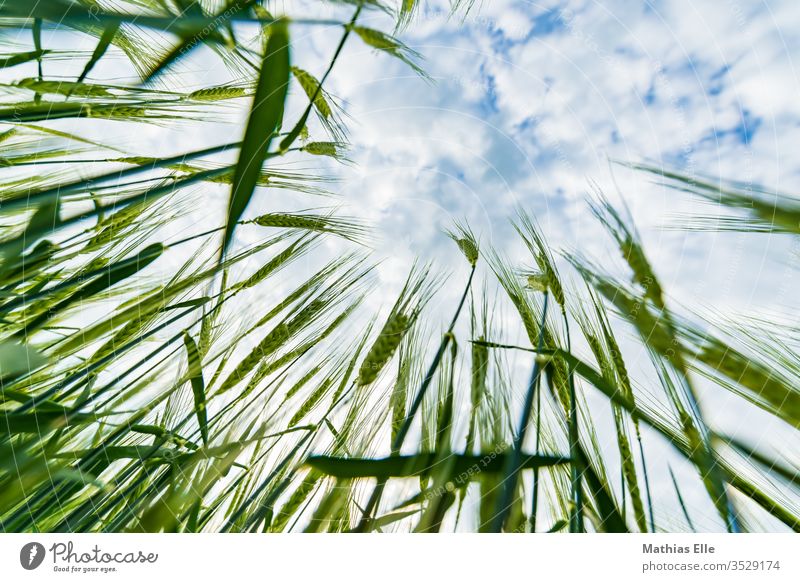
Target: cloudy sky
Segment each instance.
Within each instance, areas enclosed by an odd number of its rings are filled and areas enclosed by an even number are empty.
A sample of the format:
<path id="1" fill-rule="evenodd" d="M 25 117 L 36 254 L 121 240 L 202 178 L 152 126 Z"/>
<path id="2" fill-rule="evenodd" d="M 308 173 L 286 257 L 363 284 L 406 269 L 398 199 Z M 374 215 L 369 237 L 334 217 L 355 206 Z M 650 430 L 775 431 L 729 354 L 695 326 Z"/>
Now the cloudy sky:
<path id="1" fill-rule="evenodd" d="M 421 56 L 418 61 L 430 78 L 424 80 L 400 60 L 374 50 L 352 35 L 326 85 L 348 115 L 351 166 L 330 165 L 322 170 L 341 179 L 330 187 L 347 213 L 367 219 L 381 236 L 377 254 L 388 261 L 382 275 L 389 282 L 419 255 L 446 266 L 458 261 L 457 250 L 440 232 L 454 220 L 467 220 L 484 240 L 511 254 L 520 252 L 507 221 L 519 206 L 534 214 L 552 243 L 606 261 L 609 243 L 585 205 L 594 189 L 629 208 L 658 272 L 675 301 L 748 311 L 752 309 L 794 315 L 791 289 L 798 279 L 787 259 L 792 243 L 784 237 L 685 232 L 674 228 L 687 213 L 712 211 L 689 196 L 656 185 L 649 176 L 627 169 L 615 162 L 642 162 L 794 192 L 800 175 L 800 105 L 795 57 L 800 56 L 800 12 L 788 1 L 733 0 L 659 1 L 477 1 L 469 12 L 451 15 L 448 0 L 422 0 L 413 22 L 397 35 Z M 246 108 L 231 109 L 227 124 L 189 122 L 165 128 L 140 126 L 114 138 L 135 153 L 177 153 L 188 143 L 213 145 L 238 139 Z M 294 64 L 321 77 L 340 38 L 341 27 L 304 26 L 293 25 Z M 224 64 L 212 51 L 198 50 L 175 69 L 185 88 L 198 88 L 229 80 Z M 345 3 L 310 0 L 280 0 L 270 4 L 276 14 L 347 20 L 353 8 Z M 292 209 L 321 203 L 278 192 L 264 197 L 265 206 L 254 204 L 253 213 L 282 203 Z M 366 11 L 358 21 L 364 26 L 392 31 L 393 18 L 378 11 Z M 124 62 L 109 58 L 92 76 L 127 80 Z M 307 100 L 294 84 L 287 119 L 294 119 Z M 312 139 L 327 139 L 323 132 L 312 126 Z M 308 162 L 296 162 L 295 169 L 308 168 Z M 91 51 L 92 39 L 79 40 Z"/>
<path id="2" fill-rule="evenodd" d="M 329 87 L 344 100 L 351 117 L 354 168 L 347 172 L 345 199 L 361 207 L 390 237 L 391 252 L 398 252 L 398 239 L 413 253 L 435 253 L 439 226 L 453 217 L 464 217 L 496 245 L 508 244 L 506 220 L 520 204 L 535 214 L 552 240 L 588 252 L 603 245 L 598 226 L 586 210 L 587 194 L 594 183 L 613 199 L 624 198 L 668 286 L 687 300 L 698 296 L 713 302 L 750 307 L 753 297 L 773 288 L 786 273 L 779 264 L 765 264 L 767 251 L 779 255 L 785 241 L 749 238 L 743 246 L 733 235 L 691 235 L 662 229 L 698 205 L 688 197 L 653 185 L 647 177 L 613 165 L 612 161 L 649 161 L 696 173 L 764 184 L 792 192 L 796 186 L 800 162 L 792 144 L 797 142 L 800 105 L 794 59 L 800 49 L 796 33 L 800 14 L 789 2 L 526 2 L 502 0 L 477 4 L 464 20 L 450 16 L 446 5 L 428 2 L 401 38 L 424 56 L 423 65 L 433 82 L 420 81 L 401 63 L 352 41 Z M 375 13 L 364 20 L 375 27 L 384 20 Z"/>

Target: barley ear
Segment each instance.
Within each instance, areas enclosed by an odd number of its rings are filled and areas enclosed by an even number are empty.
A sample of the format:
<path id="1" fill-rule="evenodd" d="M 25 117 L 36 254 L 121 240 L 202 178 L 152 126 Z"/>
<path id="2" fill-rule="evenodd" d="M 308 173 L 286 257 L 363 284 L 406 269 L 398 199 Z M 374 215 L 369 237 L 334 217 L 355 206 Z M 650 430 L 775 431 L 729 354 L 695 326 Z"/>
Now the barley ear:
<path id="1" fill-rule="evenodd" d="M 476 237 L 466 225 L 456 224 L 453 230 L 449 230 L 445 231 L 448 237 L 454 241 L 471 266 L 475 267 L 478 261 L 480 255 L 479 248 L 479 244 Z"/>

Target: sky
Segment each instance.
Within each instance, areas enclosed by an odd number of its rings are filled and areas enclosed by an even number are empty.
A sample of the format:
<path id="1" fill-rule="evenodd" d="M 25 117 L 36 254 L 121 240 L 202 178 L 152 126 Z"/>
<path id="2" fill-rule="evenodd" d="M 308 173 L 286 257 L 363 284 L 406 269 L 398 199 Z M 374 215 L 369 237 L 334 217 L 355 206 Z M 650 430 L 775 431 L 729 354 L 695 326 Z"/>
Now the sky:
<path id="1" fill-rule="evenodd" d="M 434 310 L 454 303 L 467 271 L 455 245 L 441 231 L 456 221 L 467 221 L 485 244 L 517 260 L 529 260 L 508 221 L 519 207 L 532 214 L 554 247 L 586 255 L 611 272 L 619 272 L 621 261 L 586 203 L 599 192 L 629 212 L 673 306 L 680 310 L 715 311 L 733 320 L 742 315 L 764 314 L 788 324 L 797 323 L 797 243 L 783 236 L 684 231 L 675 227 L 688 213 L 710 211 L 689 195 L 655 184 L 652 177 L 622 165 L 642 162 L 796 193 L 800 174 L 800 79 L 794 62 L 800 57 L 800 14 L 794 2 L 781 0 L 603 1 L 478 1 L 468 13 L 451 14 L 447 1 L 423 0 L 411 23 L 396 34 L 418 54 L 426 79 L 398 59 L 376 51 L 354 37 L 349 40 L 326 86 L 347 115 L 350 164 L 319 163 L 323 172 L 339 180 L 327 185 L 344 214 L 359 217 L 374 227 L 379 291 L 368 298 L 367 306 L 387 308 L 417 257 L 428 260 L 451 276 L 434 301 Z M 231 109 L 229 123 L 183 123 L 171 128 L 141 127 L 118 136 L 130 152 L 146 156 L 192 149 L 238 139 L 246 108 Z M 341 35 L 341 27 L 292 26 L 294 64 L 320 77 Z M 775 421 L 723 394 L 715 393 L 713 422 L 745 436 L 782 434 Z M 225 65 L 211 52 L 201 50 L 180 65 L 182 83 L 195 89 L 225 80 Z M 272 3 L 276 14 L 347 18 L 353 7 L 341 3 L 285 0 Z M 250 212 L 328 204 L 282 191 L 256 202 Z M 381 30 L 393 30 L 392 18 L 378 11 L 367 11 L 358 23 Z M 180 229 L 202 222 L 225 197 L 197 207 Z M 102 78 L 123 78 L 119 59 L 108 59 L 93 73 Z M 295 87 L 289 102 L 289 120 L 305 106 L 305 96 Z M 324 243 L 329 256 L 343 251 L 336 240 Z M 241 231 L 242 242 L 253 242 L 259 233 Z M 703 491 L 686 493 L 700 505 Z M 692 470 L 675 462 L 676 473 Z M 305 162 L 296 162 L 286 168 L 300 170 Z M 647 361 L 643 350 L 629 354 Z M 522 361 L 519 374 L 527 374 L 528 364 Z M 326 137 L 312 127 L 313 138 Z"/>
<path id="2" fill-rule="evenodd" d="M 403 62 L 371 48 L 352 35 L 325 86 L 345 111 L 351 164 L 342 166 L 315 159 L 320 173 L 340 180 L 328 186 L 345 213 L 363 218 L 376 228 L 378 257 L 385 259 L 381 280 L 400 284 L 409 263 L 420 256 L 442 265 L 456 265 L 459 252 L 441 232 L 455 220 L 466 220 L 485 242 L 513 255 L 523 252 L 507 221 L 519 207 L 532 213 L 553 245 L 608 262 L 609 241 L 586 205 L 596 191 L 629 210 L 661 279 L 676 302 L 744 311 L 761 310 L 792 318 L 796 272 L 786 258 L 795 250 L 787 237 L 687 232 L 674 228 L 687 213 L 711 211 L 690 196 L 655 184 L 652 177 L 620 164 L 645 162 L 680 170 L 689 175 L 708 175 L 793 193 L 800 174 L 800 104 L 795 59 L 800 53 L 800 13 L 787 1 L 519 1 L 477 1 L 469 12 L 452 14 L 447 0 L 422 0 L 413 21 L 396 35 L 414 50 L 428 78 L 422 78 Z M 196 119 L 166 127 L 123 128 L 113 139 L 135 153 L 177 153 L 187 141 L 211 145 L 239 138 L 247 104 L 229 108 L 226 123 L 196 123 Z M 292 26 L 293 64 L 321 77 L 340 38 L 342 27 Z M 230 79 L 220 57 L 202 48 L 174 68 L 184 89 L 210 86 Z M 270 4 L 275 14 L 347 20 L 353 9 L 346 2 L 279 0 Z M 289 208 L 329 202 L 299 201 L 296 195 L 274 192 L 253 204 L 252 214 L 281 204 Z M 125 81 L 131 72 L 119 56 L 103 60 L 92 76 Z M 391 32 L 393 17 L 374 10 L 361 14 L 359 24 Z M 291 91 L 286 118 L 294 119 L 308 101 L 296 84 Z M 300 160 L 286 169 L 309 169 L 309 163 Z M 312 124 L 312 140 L 328 138 Z M 91 51 L 92 38 L 75 39 Z"/>
<path id="3" fill-rule="evenodd" d="M 348 202 L 368 208 L 367 214 L 389 233 L 392 253 L 403 239 L 415 254 L 441 242 L 437 227 L 452 218 L 464 217 L 494 243 L 508 243 L 507 219 L 519 204 L 537 216 L 549 238 L 568 247 L 603 252 L 599 227 L 584 204 L 595 185 L 612 199 L 625 199 L 667 286 L 682 299 L 704 298 L 745 309 L 788 274 L 777 265 L 765 264 L 787 241 L 750 239 L 742 246 L 730 235 L 696 235 L 664 230 L 680 214 L 698 206 L 690 197 L 652 185 L 649 177 L 626 169 L 613 162 L 645 162 L 793 191 L 800 166 L 791 144 L 797 142 L 800 108 L 794 58 L 798 51 L 796 29 L 800 15 L 789 3 L 665 2 L 496 2 L 477 4 L 463 22 L 438 3 L 427 3 L 401 38 L 424 56 L 423 65 L 433 83 L 414 78 L 406 67 L 353 42 L 332 79 L 331 91 L 345 101 L 351 117 L 354 169 L 346 175 Z M 713 297 L 706 284 L 715 279 Z"/>

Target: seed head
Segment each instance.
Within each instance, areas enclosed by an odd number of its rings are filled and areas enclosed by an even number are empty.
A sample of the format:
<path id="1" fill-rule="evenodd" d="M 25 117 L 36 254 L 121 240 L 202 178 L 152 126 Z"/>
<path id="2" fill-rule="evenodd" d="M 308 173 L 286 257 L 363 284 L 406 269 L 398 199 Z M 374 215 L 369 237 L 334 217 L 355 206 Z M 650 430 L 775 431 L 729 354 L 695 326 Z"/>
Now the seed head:
<path id="1" fill-rule="evenodd" d="M 372 383 L 397 349 L 404 334 L 408 327 L 409 319 L 406 315 L 399 313 L 390 316 L 374 344 L 368 353 L 359 370 L 358 385 L 364 386 Z"/>

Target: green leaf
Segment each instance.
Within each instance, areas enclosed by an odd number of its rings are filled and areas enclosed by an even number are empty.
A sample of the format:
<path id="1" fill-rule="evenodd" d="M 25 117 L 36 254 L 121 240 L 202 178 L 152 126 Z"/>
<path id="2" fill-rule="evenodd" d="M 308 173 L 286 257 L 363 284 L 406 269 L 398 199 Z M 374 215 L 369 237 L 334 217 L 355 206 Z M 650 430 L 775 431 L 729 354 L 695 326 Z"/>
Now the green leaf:
<path id="1" fill-rule="evenodd" d="M 384 479 L 395 477 L 408 477 L 430 473 L 442 459 L 435 453 L 424 453 L 411 456 L 395 456 L 375 459 L 357 458 L 343 458 L 328 456 L 312 456 L 306 462 L 309 466 L 334 477 L 347 479 L 373 477 Z M 449 463 L 453 463 L 453 473 L 467 475 L 482 473 L 501 473 L 506 461 L 506 453 L 489 453 L 485 455 L 453 455 L 445 459 Z M 523 455 L 521 469 L 560 465 L 570 462 L 568 458 L 556 456 L 536 455 Z"/>
<path id="2" fill-rule="evenodd" d="M 79 290 L 70 298 L 70 302 L 83 300 L 102 292 L 138 273 L 159 258 L 165 249 L 164 245 L 160 243 L 150 245 L 129 259 L 125 259 L 112 264 L 103 270 L 102 274 Z"/>
<path id="3" fill-rule="evenodd" d="M 89 61 L 78 78 L 76 83 L 82 83 L 89 73 L 104 55 L 114 39 L 120 27 L 120 22 L 114 22 L 105 27 L 97 45 Z"/>
<path id="4" fill-rule="evenodd" d="M 173 64 L 198 46 L 204 43 L 213 42 L 219 44 L 223 43 L 223 38 L 218 31 L 210 31 L 208 34 L 201 31 L 193 35 L 188 36 L 180 43 L 176 46 L 159 62 L 146 74 L 142 81 L 145 85 L 157 77 Z"/>
<path id="5" fill-rule="evenodd" d="M 759 451 L 752 446 L 740 440 L 730 437 L 722 435 L 717 435 L 717 437 L 737 451 L 742 457 L 754 463 L 758 463 L 767 471 L 778 475 L 796 487 L 800 487 L 800 471 L 790 466 L 783 460 L 771 457 Z"/>
<path id="6" fill-rule="evenodd" d="M 608 484 L 595 470 L 581 445 L 578 453 L 582 459 L 581 466 L 584 480 L 595 501 L 599 519 L 599 525 L 603 531 L 611 533 L 627 533 L 628 529 L 624 519 L 621 515 Z"/>
<path id="7" fill-rule="evenodd" d="M 16 377 L 20 375 L 27 374 L 48 362 L 47 358 L 30 346 L 14 342 L 2 342 L 0 345 L 0 378 Z"/>
<path id="8" fill-rule="evenodd" d="M 14 66 L 39 59 L 48 51 L 30 51 L 28 52 L 18 53 L 0 57 L 0 69 Z"/>
<path id="9" fill-rule="evenodd" d="M 420 512 L 421 508 L 418 509 L 402 511 L 394 511 L 378 517 L 371 523 L 371 527 L 373 530 L 377 530 L 412 516 Z"/>
<path id="10" fill-rule="evenodd" d="M 60 202 L 57 198 L 42 203 L 34 213 L 24 231 L 21 235 L 10 240 L 8 245 L 4 247 L 0 253 L 4 261 L 4 268 L 13 265 L 18 259 L 20 254 L 27 248 L 31 246 L 40 238 L 47 235 L 56 229 L 60 223 Z"/>
<path id="11" fill-rule="evenodd" d="M 695 533 L 697 531 L 691 518 L 689 514 L 682 494 L 672 468 L 668 464 L 668 467 L 672 483 L 675 490 L 678 501 L 685 519 L 691 530 Z"/>
<path id="12" fill-rule="evenodd" d="M 172 448 L 163 448 L 158 446 L 146 445 L 132 445 L 130 446 L 110 446 L 104 447 L 99 451 L 99 455 L 107 461 L 112 461 L 126 459 L 135 460 L 139 461 L 144 460 L 160 463 L 172 462 L 186 459 L 193 454 Z M 95 452 L 94 448 L 87 450 L 73 450 L 55 454 L 54 457 L 59 458 L 83 458 Z"/>
<path id="13" fill-rule="evenodd" d="M 40 80 L 43 76 L 41 55 L 43 53 L 41 41 L 42 21 L 40 18 L 35 18 L 32 29 L 33 38 L 35 51 L 40 54 L 37 58 L 38 68 L 38 76 Z"/>
<path id="14" fill-rule="evenodd" d="M 273 25 L 263 61 L 253 103 L 235 171 L 221 255 L 224 254 L 231 240 L 237 223 L 250 202 L 261 175 L 261 169 L 274 133 L 282 120 L 290 73 L 290 64 L 288 27 L 283 21 Z"/>
<path id="15" fill-rule="evenodd" d="M 190 335 L 185 332 L 183 338 L 187 353 L 188 359 L 189 375 L 194 398 L 194 407 L 204 445 L 208 445 L 208 426 L 206 404 L 205 384 L 202 372 L 201 359 L 196 343 Z"/>
<path id="16" fill-rule="evenodd" d="M 548 531 L 547 533 L 555 533 L 560 531 L 566 528 L 569 524 L 568 520 L 561 519 L 554 523 L 552 527 Z"/>
<path id="17" fill-rule="evenodd" d="M 54 410 L 38 411 L 22 414 L 9 413 L 4 415 L 0 427 L 0 433 L 13 435 L 23 433 L 38 435 L 42 439 L 46 438 L 50 432 L 56 429 L 91 422 L 95 419 L 94 415 L 86 414 L 70 414 L 65 409 L 60 411 Z"/>

